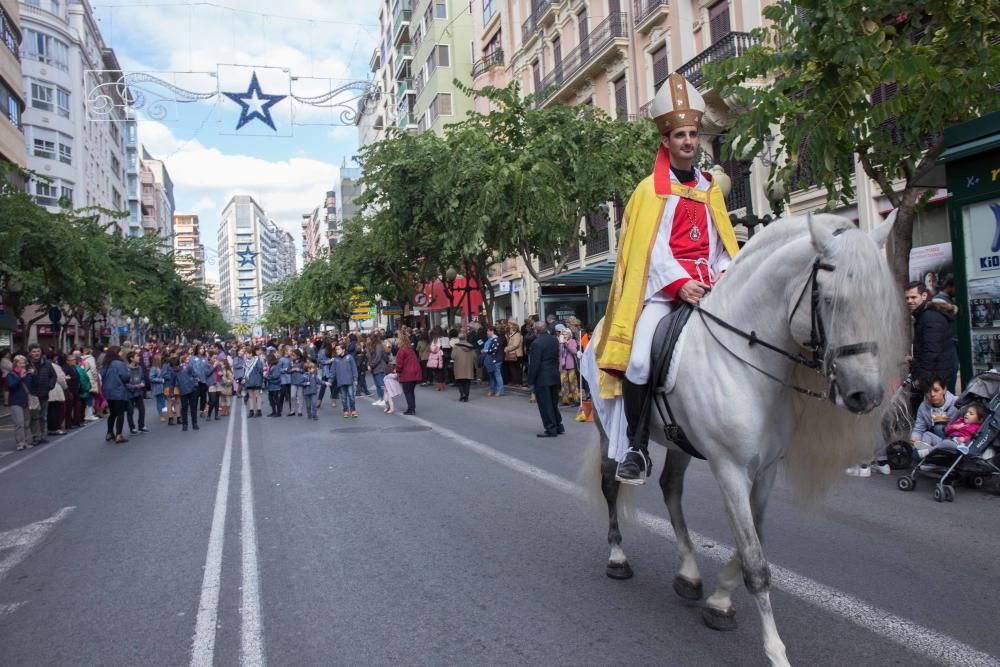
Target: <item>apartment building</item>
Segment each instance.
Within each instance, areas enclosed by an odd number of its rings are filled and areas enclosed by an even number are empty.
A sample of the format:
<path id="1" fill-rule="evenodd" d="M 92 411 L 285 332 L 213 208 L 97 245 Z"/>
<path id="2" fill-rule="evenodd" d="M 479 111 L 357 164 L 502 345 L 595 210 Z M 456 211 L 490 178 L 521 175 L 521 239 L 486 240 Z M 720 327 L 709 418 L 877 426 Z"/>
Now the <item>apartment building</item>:
<path id="1" fill-rule="evenodd" d="M 335 189 L 326 192 L 323 204 L 314 208 L 311 212 L 302 215 L 303 244 L 303 259 L 305 263 L 328 253 L 335 241 L 333 233 L 337 228 L 337 193 Z"/>
<path id="2" fill-rule="evenodd" d="M 205 247 L 201 240 L 199 215 L 194 214 L 173 214 L 173 239 L 174 261 L 178 274 L 193 284 L 201 286 L 206 285 L 205 259 Z"/>
<path id="3" fill-rule="evenodd" d="M 141 194 L 140 198 L 141 230 L 142 235 L 157 235 L 168 241 L 174 234 L 173 225 L 175 204 L 172 180 L 164 162 L 152 157 L 143 146 L 141 150 L 140 169 Z"/>
<path id="4" fill-rule="evenodd" d="M 357 121 L 361 146 L 383 139 L 389 126 L 416 132 L 431 130 L 439 133 L 447 123 L 460 121 L 472 107 L 471 102 L 454 84 L 455 78 L 469 86 L 475 46 L 475 36 L 468 2 L 464 0 L 382 0 L 379 5 L 378 16 L 380 42 L 369 60 L 375 89 L 360 103 Z"/>
<path id="5" fill-rule="evenodd" d="M 232 322 L 256 322 L 266 311 L 263 289 L 288 274 L 288 243 L 283 235 L 291 241 L 291 272 L 294 272 L 294 240 L 268 217 L 264 209 L 249 195 L 234 195 L 223 209 L 218 231 L 219 277 L 218 301 L 225 316 Z"/>
<path id="6" fill-rule="evenodd" d="M 125 104 L 114 85 L 103 89 L 115 104 L 100 121 L 87 113 L 87 94 L 102 84 L 117 81 L 122 73 L 114 52 L 105 44 L 89 2 L 85 0 L 27 0 L 20 3 L 22 38 L 21 51 L 23 79 L 26 108 L 22 118 L 27 154 L 27 166 L 48 179 L 32 179 L 30 188 L 38 203 L 55 208 L 63 198 L 73 207 L 99 206 L 117 210 L 127 209 L 124 138 Z M 128 220 L 118 221 L 119 233 L 128 233 Z"/>
<path id="7" fill-rule="evenodd" d="M 25 148 L 25 139 L 22 124 L 22 115 L 25 109 L 25 102 L 22 90 L 23 85 L 20 49 L 22 44 L 22 31 L 20 25 L 20 12 L 17 0 L 0 0 L 0 30 L 6 48 L 0 48 L 0 106 L 6 119 L 0 123 L 0 160 L 24 168 L 27 164 Z"/>

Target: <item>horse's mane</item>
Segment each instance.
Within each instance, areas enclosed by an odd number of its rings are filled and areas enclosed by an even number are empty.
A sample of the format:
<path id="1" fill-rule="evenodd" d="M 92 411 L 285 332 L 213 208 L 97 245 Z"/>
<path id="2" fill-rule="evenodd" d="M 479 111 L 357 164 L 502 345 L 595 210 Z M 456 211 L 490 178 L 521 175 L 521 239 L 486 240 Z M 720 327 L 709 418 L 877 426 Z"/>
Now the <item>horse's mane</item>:
<path id="1" fill-rule="evenodd" d="M 881 406 L 867 415 L 856 415 L 827 401 L 820 401 L 786 389 L 794 414 L 793 429 L 785 458 L 788 475 L 799 495 L 807 500 L 820 498 L 833 481 L 843 478 L 844 468 L 870 461 L 883 444 L 881 424 L 884 414 L 894 406 L 893 394 L 899 386 L 901 365 L 909 342 L 909 329 L 905 324 L 906 311 L 899 289 L 881 250 L 867 233 L 861 231 L 848 219 L 831 215 L 815 215 L 814 223 L 845 231 L 837 235 L 835 252 L 828 258 L 837 268 L 824 287 L 834 299 L 834 309 L 826 324 L 829 332 L 843 331 L 852 342 L 873 341 L 878 344 L 879 373 L 887 394 Z M 738 284 L 761 277 L 752 274 L 762 257 L 771 255 L 781 247 L 810 237 L 807 217 L 799 216 L 776 221 L 754 236 L 741 251 L 727 272 L 727 279 Z M 803 366 L 795 366 L 790 380 L 793 384 L 822 391 L 826 389 L 824 378 Z M 851 316 L 839 317 L 837 311 L 848 308 Z"/>

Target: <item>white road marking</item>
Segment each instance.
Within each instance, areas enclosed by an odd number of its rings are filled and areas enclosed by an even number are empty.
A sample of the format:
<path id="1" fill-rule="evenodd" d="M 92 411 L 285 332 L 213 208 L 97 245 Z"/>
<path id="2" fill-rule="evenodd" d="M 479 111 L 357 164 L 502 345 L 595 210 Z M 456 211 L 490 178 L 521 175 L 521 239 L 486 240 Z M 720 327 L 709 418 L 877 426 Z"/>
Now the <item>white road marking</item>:
<path id="1" fill-rule="evenodd" d="M 914 652 L 942 664 L 965 667 L 1000 666 L 1000 659 L 977 649 L 956 639 L 886 611 L 837 589 L 825 585 L 771 562 L 771 579 L 773 586 L 827 612 L 838 616 Z M 514 471 L 537 480 L 548 487 L 586 501 L 586 491 L 578 485 L 446 428 L 415 416 L 404 416 L 412 421 L 428 427 L 459 445 Z M 736 553 L 734 549 L 706 536 L 691 531 L 691 537 L 700 555 L 722 563 L 726 562 Z M 645 529 L 676 542 L 672 528 L 667 520 L 642 511 L 636 511 L 637 520 Z"/>
<path id="2" fill-rule="evenodd" d="M 213 667 L 214 653 L 218 616 L 218 609 L 221 584 L 221 574 L 230 476 L 232 444 L 235 419 L 230 419 L 228 427 L 209 539 L 195 631 L 192 641 L 191 667 Z"/>
<path id="3" fill-rule="evenodd" d="M 59 438 L 47 444 L 34 447 L 32 451 L 0 469 L 1 474 L 54 448 L 86 430 L 88 427 L 98 423 L 104 423 L 104 419 L 98 422 L 91 422 L 86 424 L 80 428 L 63 436 L 53 436 Z"/>
<path id="4" fill-rule="evenodd" d="M 241 482 L 241 493 L 242 515 L 241 525 L 242 545 L 241 658 L 240 662 L 243 667 L 263 667 L 266 663 L 261 616 L 260 581 L 257 554 L 257 540 L 256 533 L 246 411 L 241 409 L 241 453 L 242 459 Z"/>
<path id="5" fill-rule="evenodd" d="M 0 552 L 10 551 L 0 562 L 0 581 L 3 581 L 11 570 L 23 561 L 36 548 L 40 545 L 57 524 L 72 512 L 76 507 L 72 506 L 62 508 L 49 518 L 18 528 L 13 529 L 0 533 Z M 14 611 L 25 603 L 18 602 L 9 604 L 0 604 L 0 618 Z"/>

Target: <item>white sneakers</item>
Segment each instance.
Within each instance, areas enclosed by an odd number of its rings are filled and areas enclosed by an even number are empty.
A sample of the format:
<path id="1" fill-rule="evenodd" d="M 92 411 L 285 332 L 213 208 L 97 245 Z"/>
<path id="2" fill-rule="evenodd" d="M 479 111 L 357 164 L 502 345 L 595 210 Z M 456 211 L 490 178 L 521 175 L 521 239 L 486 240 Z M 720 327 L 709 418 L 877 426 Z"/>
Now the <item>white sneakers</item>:
<path id="1" fill-rule="evenodd" d="M 385 405 L 385 401 L 383 400 L 377 400 L 372 403 L 373 406 L 383 406 Z"/>
<path id="2" fill-rule="evenodd" d="M 870 465 L 853 466 L 845 470 L 846 475 L 866 478 L 871 476 L 873 470 L 884 475 L 891 475 L 891 467 L 886 463 L 882 464 L 874 463 Z"/>

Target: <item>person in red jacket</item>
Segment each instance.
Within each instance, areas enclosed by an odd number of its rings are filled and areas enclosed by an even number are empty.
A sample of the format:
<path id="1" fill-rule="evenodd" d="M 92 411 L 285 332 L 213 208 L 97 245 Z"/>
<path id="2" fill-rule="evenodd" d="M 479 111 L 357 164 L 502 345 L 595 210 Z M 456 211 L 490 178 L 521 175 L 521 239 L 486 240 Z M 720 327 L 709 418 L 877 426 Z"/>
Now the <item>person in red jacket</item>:
<path id="1" fill-rule="evenodd" d="M 395 361 L 396 371 L 402 386 L 407 406 L 406 411 L 402 414 L 409 415 L 415 414 L 415 386 L 422 381 L 423 373 L 419 359 L 411 346 L 409 336 L 404 332 L 400 332 L 397 337 L 398 352 Z"/>

